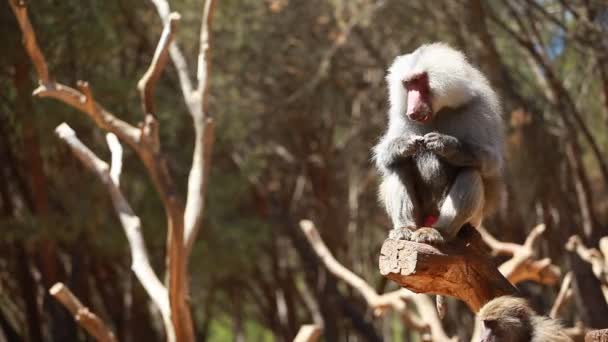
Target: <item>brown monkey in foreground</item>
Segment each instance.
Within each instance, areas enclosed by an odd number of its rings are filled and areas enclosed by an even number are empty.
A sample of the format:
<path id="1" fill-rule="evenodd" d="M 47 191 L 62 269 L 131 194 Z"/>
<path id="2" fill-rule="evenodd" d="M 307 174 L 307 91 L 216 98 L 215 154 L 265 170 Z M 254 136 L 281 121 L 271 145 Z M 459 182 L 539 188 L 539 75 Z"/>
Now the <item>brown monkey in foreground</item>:
<path id="1" fill-rule="evenodd" d="M 484 305 L 478 314 L 478 318 L 483 325 L 483 330 L 481 342 L 572 342 L 573 340 L 565 334 L 562 326 L 557 322 L 547 317 L 539 316 L 532 310 L 524 299 L 507 296 L 496 298 Z"/>
<path id="2" fill-rule="evenodd" d="M 373 150 L 375 162 L 381 173 L 380 198 L 394 225 L 389 237 L 428 243 L 440 244 L 453 238 L 464 224 L 469 223 L 476 228 L 480 225 L 483 217 L 496 206 L 500 192 L 503 157 L 503 131 L 500 105 L 495 93 L 482 73 L 470 64 L 462 53 L 440 42 L 419 47 L 413 53 L 397 57 L 389 70 L 387 77 L 390 101 L 388 130 Z"/>

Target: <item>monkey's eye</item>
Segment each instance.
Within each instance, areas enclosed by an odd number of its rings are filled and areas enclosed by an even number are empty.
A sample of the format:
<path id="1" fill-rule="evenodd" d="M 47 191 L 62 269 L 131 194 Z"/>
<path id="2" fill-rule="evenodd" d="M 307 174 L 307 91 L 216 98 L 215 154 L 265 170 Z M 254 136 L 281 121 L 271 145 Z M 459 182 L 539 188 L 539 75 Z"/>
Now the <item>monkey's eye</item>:
<path id="1" fill-rule="evenodd" d="M 497 324 L 496 320 L 484 320 L 483 322 L 484 326 L 486 329 L 490 329 L 494 330 L 496 328 Z"/>

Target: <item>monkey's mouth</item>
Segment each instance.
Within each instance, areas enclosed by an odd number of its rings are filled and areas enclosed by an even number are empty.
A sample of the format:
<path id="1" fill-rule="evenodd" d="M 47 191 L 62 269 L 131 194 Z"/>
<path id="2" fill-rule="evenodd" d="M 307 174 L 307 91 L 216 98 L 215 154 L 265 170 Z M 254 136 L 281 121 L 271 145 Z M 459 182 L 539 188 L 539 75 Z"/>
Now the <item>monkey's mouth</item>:
<path id="1" fill-rule="evenodd" d="M 432 111 L 428 105 L 423 105 L 416 109 L 418 110 L 408 113 L 407 114 L 407 115 L 411 120 L 422 123 L 426 123 L 427 122 L 431 119 L 432 115 Z"/>

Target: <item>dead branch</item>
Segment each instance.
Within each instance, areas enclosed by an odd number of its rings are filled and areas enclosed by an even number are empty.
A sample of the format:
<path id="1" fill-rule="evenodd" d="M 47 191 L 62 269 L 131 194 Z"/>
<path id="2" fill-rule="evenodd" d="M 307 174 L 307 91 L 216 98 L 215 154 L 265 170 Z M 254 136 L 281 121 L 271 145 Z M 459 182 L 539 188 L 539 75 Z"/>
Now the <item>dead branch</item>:
<path id="1" fill-rule="evenodd" d="M 170 57 L 177 70 L 183 95 L 194 124 L 195 132 L 195 144 L 191 169 L 188 180 L 188 190 L 184 216 L 184 241 L 186 248 L 186 258 L 191 253 L 192 247 L 200 229 L 205 207 L 205 196 L 209 175 L 211 152 L 214 140 L 214 123 L 208 112 L 208 98 L 210 62 L 211 38 L 210 32 L 215 6 L 215 0 L 206 0 L 203 7 L 197 70 L 197 88 L 193 87 L 187 62 L 176 41 L 172 42 L 169 48 Z M 166 0 L 152 0 L 163 23 L 167 24 L 170 14 L 170 6 Z"/>
<path id="2" fill-rule="evenodd" d="M 588 263 L 592 266 L 592 270 L 596 277 L 599 279 L 603 286 L 608 286 L 608 253 L 608 237 L 600 238 L 600 247 L 603 251 L 593 248 L 587 248 L 583 243 L 580 237 L 576 235 L 571 236 L 566 244 L 566 249 L 573 252 L 576 252 L 582 260 Z"/>
<path id="3" fill-rule="evenodd" d="M 447 295 L 461 299 L 476 313 L 485 303 L 498 296 L 513 294 L 518 292 L 499 271 L 485 253 L 480 234 L 472 227 L 467 226 L 462 229 L 458 237 L 447 245 L 439 247 L 408 241 L 387 239 L 382 247 L 379 263 L 380 273 L 404 287 L 417 293 L 423 293 Z"/>
<path id="4" fill-rule="evenodd" d="M 174 36 L 176 26 L 181 17 L 178 13 L 175 12 L 170 14 L 167 22 L 164 27 L 152 60 L 149 67 L 140 80 L 137 86 L 140 93 L 144 114 L 155 114 L 154 101 L 154 91 L 157 83 L 167 62 L 169 53 L 168 50 Z"/>
<path id="5" fill-rule="evenodd" d="M 96 156 L 90 149 L 80 141 L 73 130 L 67 124 L 63 123 L 56 128 L 57 135 L 68 144 L 75 156 L 88 168 L 96 174 L 107 188 L 112 200 L 113 205 L 129 242 L 132 261 L 131 268 L 146 291 L 159 310 L 163 318 L 167 335 L 172 337 L 174 329 L 171 320 L 171 315 L 167 290 L 156 275 L 149 260 L 141 228 L 141 221 L 134 213 L 118 186 L 118 180 L 120 176 L 120 162 L 117 162 L 118 154 L 122 152 L 119 143 L 112 138 L 108 138 L 113 160 L 112 167 L 113 173 L 107 164 Z"/>
<path id="6" fill-rule="evenodd" d="M 30 56 L 42 84 L 50 83 L 50 79 L 47 65 L 43 55 L 40 50 L 32 27 L 28 17 L 27 8 L 23 1 L 15 0 L 10 0 L 9 3 L 17 19 L 20 29 L 23 33 L 23 43 L 29 56 Z"/>
<path id="7" fill-rule="evenodd" d="M 572 272 L 568 272 L 564 277 L 560 290 L 552 307 L 549 316 L 554 319 L 556 319 L 561 309 L 565 303 L 569 301 L 572 296 L 571 282 L 573 277 Z"/>
<path id="8" fill-rule="evenodd" d="M 62 283 L 56 283 L 48 292 L 63 305 L 72 315 L 77 323 L 99 342 L 115 342 L 116 339 L 113 333 L 104 323 L 100 318 L 83 305 L 77 297 Z"/>
<path id="9" fill-rule="evenodd" d="M 392 309 L 399 314 L 402 321 L 405 325 L 423 334 L 431 333 L 433 341 L 453 341 L 454 339 L 448 337 L 443 328 L 432 301 L 426 296 L 416 294 L 404 289 L 399 290 L 380 295 L 364 280 L 345 267 L 336 260 L 322 240 L 313 222 L 306 220 L 300 221 L 300 226 L 310 244 L 325 266 L 333 275 L 342 280 L 361 293 L 368 306 L 373 310 L 374 316 L 379 317 L 383 316 L 388 309 Z M 416 315 L 405 303 L 413 303 L 418 310 L 420 316 Z"/>
<path id="10" fill-rule="evenodd" d="M 190 101 L 196 105 L 190 112 L 193 120 L 195 131 L 195 144 L 191 169 L 189 174 L 187 199 L 184 217 L 185 225 L 185 243 L 187 256 L 191 251 L 192 247 L 200 229 L 205 207 L 205 195 L 207 187 L 210 167 L 211 151 L 214 140 L 214 121 L 209 115 L 208 109 L 209 87 L 209 78 L 211 63 L 210 53 L 211 47 L 211 36 L 210 32 L 216 0 L 207 0 L 204 4 L 201 26 L 197 73 L 198 86 Z"/>
<path id="11" fill-rule="evenodd" d="M 552 264 L 550 258 L 545 258 L 538 260 L 534 260 L 535 249 L 540 238 L 546 229 L 545 225 L 541 224 L 532 229 L 523 245 L 519 245 L 514 243 L 507 243 L 498 241 L 483 228 L 478 229 L 484 241 L 492 250 L 494 254 L 509 255 L 513 257 L 502 264 L 499 268 L 500 271 L 511 283 L 516 284 L 526 280 L 531 280 L 542 284 L 553 285 L 559 280 L 561 271 L 558 266 Z"/>
<path id="12" fill-rule="evenodd" d="M 170 45 L 169 50 L 172 61 L 177 71 L 178 76 L 185 102 L 190 111 L 191 112 L 195 111 L 197 106 L 192 101 L 193 86 L 189 74 L 189 68 L 184 55 L 178 45 L 177 41 L 174 40 Z M 169 4 L 166 0 L 150 0 L 155 6 L 160 18 L 165 26 L 169 20 L 169 17 L 171 12 Z"/>
<path id="13" fill-rule="evenodd" d="M 322 330 L 319 326 L 312 324 L 308 325 L 302 325 L 293 341 L 296 342 L 316 342 L 319 338 Z"/>

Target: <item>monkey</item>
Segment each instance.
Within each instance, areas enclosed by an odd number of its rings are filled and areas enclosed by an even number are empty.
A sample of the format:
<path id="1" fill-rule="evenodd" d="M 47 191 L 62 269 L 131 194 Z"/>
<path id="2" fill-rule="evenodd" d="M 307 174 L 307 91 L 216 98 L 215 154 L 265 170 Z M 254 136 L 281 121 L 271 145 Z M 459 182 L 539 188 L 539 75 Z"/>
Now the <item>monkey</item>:
<path id="1" fill-rule="evenodd" d="M 537 315 L 524 299 L 508 296 L 504 296 L 493 299 L 482 307 L 478 314 L 478 318 L 483 325 L 483 331 L 480 342 L 571 342 L 573 341 L 564 331 L 563 327 L 557 322 L 547 317 Z"/>
<path id="2" fill-rule="evenodd" d="M 478 228 L 484 217 L 493 211 L 500 197 L 503 162 L 503 126 L 500 103 L 496 94 L 483 74 L 468 62 L 463 53 L 444 43 L 424 44 L 412 53 L 396 57 L 386 76 L 389 95 L 388 128 L 373 150 L 373 158 L 381 176 L 379 194 L 380 200 L 391 219 L 393 227 L 389 234 L 390 238 L 440 245 L 453 239 L 466 223 Z"/>

